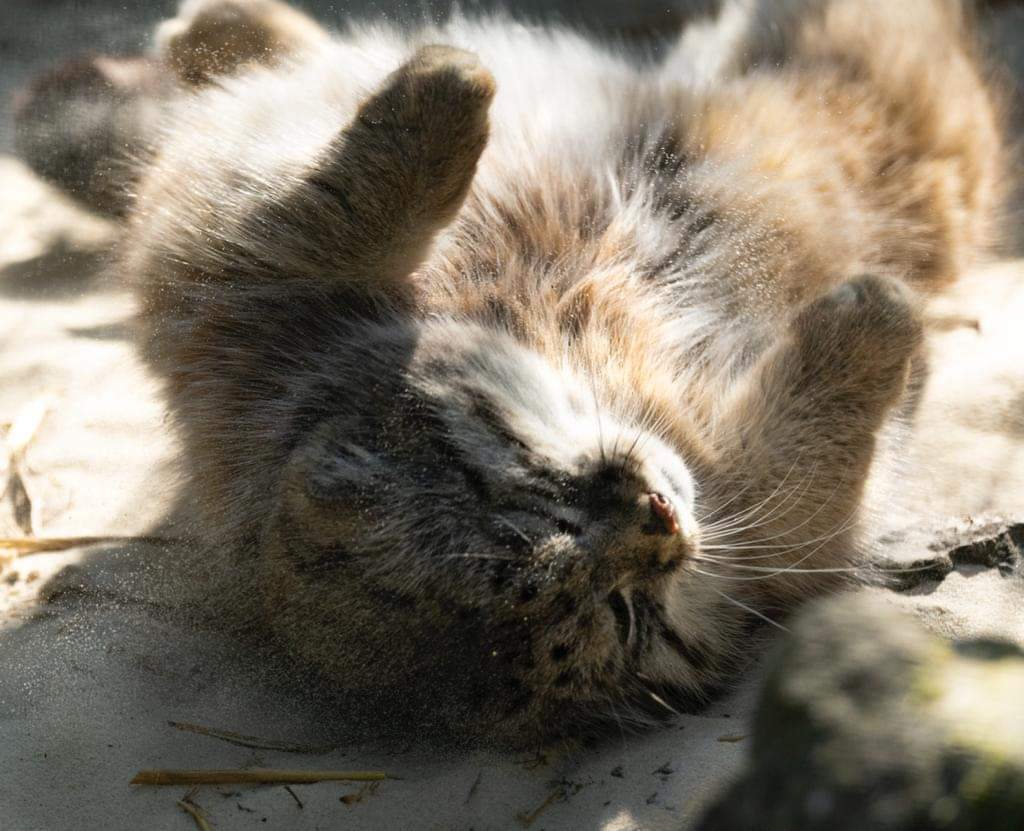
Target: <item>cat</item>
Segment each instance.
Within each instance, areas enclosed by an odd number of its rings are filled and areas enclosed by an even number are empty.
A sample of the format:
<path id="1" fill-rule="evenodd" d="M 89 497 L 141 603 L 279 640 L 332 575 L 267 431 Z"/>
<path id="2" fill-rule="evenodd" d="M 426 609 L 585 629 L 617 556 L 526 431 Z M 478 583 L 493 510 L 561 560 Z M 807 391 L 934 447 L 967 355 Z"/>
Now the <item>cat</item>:
<path id="1" fill-rule="evenodd" d="M 863 502 L 867 477 L 898 450 L 889 439 L 911 407 L 924 365 L 921 302 L 970 267 L 990 246 L 1003 178 L 998 97 L 977 58 L 967 11 L 948 0 L 790 0 L 727 3 L 716 18 L 692 23 L 664 54 L 644 60 L 568 31 L 485 16 L 407 30 L 384 24 L 355 27 L 337 37 L 275 0 L 189 0 L 157 36 L 161 59 L 179 78 L 129 208 L 120 266 L 139 298 L 139 351 L 162 384 L 179 433 L 205 551 L 230 569 L 281 647 L 336 688 L 422 708 L 460 733 L 518 743 L 584 736 L 613 724 L 634 726 L 702 703 L 737 672 L 749 650 L 751 626 L 842 584 L 863 565 L 871 517 Z"/>

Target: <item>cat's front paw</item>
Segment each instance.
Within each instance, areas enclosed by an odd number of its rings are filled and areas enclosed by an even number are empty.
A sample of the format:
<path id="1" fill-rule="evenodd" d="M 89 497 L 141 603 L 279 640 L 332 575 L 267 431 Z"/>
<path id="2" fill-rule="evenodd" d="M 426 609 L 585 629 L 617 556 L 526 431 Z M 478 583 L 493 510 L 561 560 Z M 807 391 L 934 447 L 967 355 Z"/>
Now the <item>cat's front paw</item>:
<path id="1" fill-rule="evenodd" d="M 801 356 L 801 365 L 811 380 L 824 381 L 847 394 L 861 393 L 870 398 L 889 398 L 905 386 L 911 361 L 921 348 L 923 333 L 922 319 L 915 295 L 903 282 L 892 278 L 869 275 L 849 280 L 805 307 L 793 320 L 792 326 Z"/>
<path id="2" fill-rule="evenodd" d="M 494 78 L 473 53 L 446 46 L 432 45 L 421 48 L 385 80 L 380 90 L 363 104 L 356 117 L 359 129 L 349 133 L 349 150 L 359 148 L 365 168 L 387 174 L 399 199 L 411 200 L 419 214 L 435 225 L 447 221 L 463 201 L 489 135 L 488 112 L 495 93 Z M 382 186 L 380 176 L 370 185 L 379 190 Z"/>
<path id="3" fill-rule="evenodd" d="M 466 146 L 482 147 L 487 137 L 487 113 L 495 92 L 495 79 L 472 52 L 441 45 L 429 45 L 421 48 L 386 80 L 381 90 L 362 106 L 358 117 L 367 126 L 414 134 L 415 141 L 424 153 L 450 157 Z M 475 164 L 476 152 L 471 160 Z"/>

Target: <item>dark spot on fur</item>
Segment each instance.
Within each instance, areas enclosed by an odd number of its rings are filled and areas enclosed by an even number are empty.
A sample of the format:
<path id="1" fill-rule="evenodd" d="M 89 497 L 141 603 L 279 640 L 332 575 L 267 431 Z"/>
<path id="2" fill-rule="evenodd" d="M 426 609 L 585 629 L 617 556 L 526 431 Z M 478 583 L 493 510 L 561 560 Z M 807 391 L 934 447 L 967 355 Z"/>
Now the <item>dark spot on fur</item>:
<path id="1" fill-rule="evenodd" d="M 576 673 L 571 670 L 565 670 L 557 675 L 553 682 L 555 687 L 563 687 L 572 683 L 576 678 Z"/>
<path id="2" fill-rule="evenodd" d="M 653 554 L 648 558 L 647 565 L 647 569 L 648 573 L 653 575 L 668 574 L 678 570 L 682 563 L 682 558 L 677 556 L 662 560 L 657 554 Z"/>
<path id="3" fill-rule="evenodd" d="M 555 597 L 553 603 L 557 617 L 562 619 L 571 615 L 576 611 L 577 606 L 575 598 L 567 592 L 561 591 Z"/>
<path id="4" fill-rule="evenodd" d="M 620 463 L 609 462 L 602 465 L 592 476 L 592 482 L 597 488 L 602 489 L 616 485 L 627 476 L 627 469 Z"/>
<path id="5" fill-rule="evenodd" d="M 480 472 L 468 465 L 460 465 L 458 468 L 463 477 L 468 488 L 473 492 L 477 502 L 484 503 L 490 498 L 490 491 L 484 478 Z"/>
<path id="6" fill-rule="evenodd" d="M 397 610 L 412 610 L 416 608 L 416 601 L 412 598 L 390 589 L 371 588 L 366 591 L 373 599 L 385 606 Z"/>
<path id="7" fill-rule="evenodd" d="M 555 522 L 556 529 L 561 533 L 573 536 L 580 536 L 582 533 L 582 528 L 578 525 L 570 521 L 558 517 Z"/>
<path id="8" fill-rule="evenodd" d="M 558 662 L 564 661 L 568 656 L 572 650 L 571 646 L 567 644 L 560 644 L 553 647 L 550 654 L 553 661 Z"/>
<path id="9" fill-rule="evenodd" d="M 310 547 L 301 544 L 288 547 L 296 573 L 306 577 L 313 577 L 331 571 L 352 558 L 349 552 L 345 547 L 339 545 L 319 547 Z"/>
<path id="10" fill-rule="evenodd" d="M 521 589 L 519 597 L 521 602 L 525 603 L 531 601 L 537 596 L 538 590 L 536 585 L 528 584 Z"/>
<path id="11" fill-rule="evenodd" d="M 495 561 L 492 572 L 491 579 L 492 590 L 496 593 L 501 593 L 507 585 L 509 574 L 509 563 L 502 561 Z"/>
<path id="12" fill-rule="evenodd" d="M 716 220 L 715 213 L 708 211 L 704 211 L 691 219 L 688 224 L 686 229 L 687 233 L 693 236 L 697 236 L 707 230 L 715 224 Z"/>
<path id="13" fill-rule="evenodd" d="M 704 671 L 708 669 L 710 664 L 710 657 L 707 651 L 698 644 L 688 644 L 672 629 L 665 622 L 661 621 L 660 635 L 665 642 L 695 669 L 699 671 Z"/>
<path id="14" fill-rule="evenodd" d="M 507 712 L 513 713 L 523 710 L 529 707 L 533 699 L 533 694 L 530 692 L 525 692 L 512 699 L 512 700 L 507 707 Z"/>
<path id="15" fill-rule="evenodd" d="M 592 517 L 603 517 L 624 508 L 619 486 L 634 477 L 634 472 L 621 463 L 607 462 L 592 473 L 579 479 L 580 495 L 580 504 Z"/>
<path id="16" fill-rule="evenodd" d="M 293 515 L 288 514 L 281 518 L 277 532 L 287 555 L 298 575 L 305 577 L 313 577 L 332 570 L 351 560 L 351 552 L 341 544 L 317 545 L 308 541 L 303 534 L 300 526 Z"/>
<path id="17" fill-rule="evenodd" d="M 334 565 L 348 560 L 352 557 L 349 551 L 345 546 L 339 545 L 319 547 L 316 551 L 316 560 L 319 565 Z"/>
<path id="18" fill-rule="evenodd" d="M 611 593 L 608 597 L 608 601 L 615 618 L 617 632 L 620 643 L 625 644 L 628 639 L 630 628 L 630 614 L 625 600 L 622 594 L 616 590 Z"/>
<path id="19" fill-rule="evenodd" d="M 346 193 L 334 183 L 322 175 L 315 174 L 308 179 L 309 185 L 317 191 L 327 197 L 345 212 L 349 214 L 353 214 L 353 208 Z"/>
<path id="20" fill-rule="evenodd" d="M 511 430 L 492 402 L 481 394 L 474 390 L 465 390 L 470 400 L 470 414 L 485 425 L 488 429 L 510 445 L 529 452 L 529 447 Z"/>

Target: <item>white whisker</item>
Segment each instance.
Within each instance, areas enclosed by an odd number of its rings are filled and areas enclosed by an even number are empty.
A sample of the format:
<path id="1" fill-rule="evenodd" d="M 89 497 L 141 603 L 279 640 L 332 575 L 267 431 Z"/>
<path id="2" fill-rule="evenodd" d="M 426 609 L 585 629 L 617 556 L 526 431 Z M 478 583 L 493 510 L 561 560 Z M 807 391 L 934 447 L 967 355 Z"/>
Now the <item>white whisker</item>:
<path id="1" fill-rule="evenodd" d="M 745 610 L 759 619 L 784 632 L 789 633 L 789 629 L 783 625 L 773 620 L 766 615 L 738 600 L 713 587 L 710 589 L 727 601 Z"/>

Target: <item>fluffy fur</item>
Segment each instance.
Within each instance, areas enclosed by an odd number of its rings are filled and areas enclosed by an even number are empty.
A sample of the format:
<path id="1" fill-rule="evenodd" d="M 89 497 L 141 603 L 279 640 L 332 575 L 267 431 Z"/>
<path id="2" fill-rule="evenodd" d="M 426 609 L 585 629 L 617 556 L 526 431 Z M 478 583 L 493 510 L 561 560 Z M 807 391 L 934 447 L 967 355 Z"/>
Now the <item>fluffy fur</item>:
<path id="1" fill-rule="evenodd" d="M 736 3 L 685 33 L 667 56 L 646 63 L 594 45 L 569 31 L 465 18 L 411 32 L 384 26 L 355 29 L 334 40 L 272 3 L 189 0 L 169 32 L 194 47 L 224 6 L 243 16 L 266 52 L 221 37 L 216 64 L 189 65 L 190 49 L 169 55 L 186 86 L 147 167 L 130 220 L 122 267 L 139 292 L 141 353 L 160 377 L 182 436 L 190 485 L 200 503 L 202 543 L 255 586 L 264 618 L 284 646 L 334 684 L 436 709 L 461 730 L 518 741 L 576 734 L 590 726 L 699 702 L 734 669 L 751 622 L 831 587 L 862 558 L 862 496 L 880 437 L 908 396 L 908 379 L 922 352 L 916 293 L 937 291 L 976 258 L 989 241 L 1001 160 L 993 100 L 976 64 L 959 5 L 941 0 Z"/>

